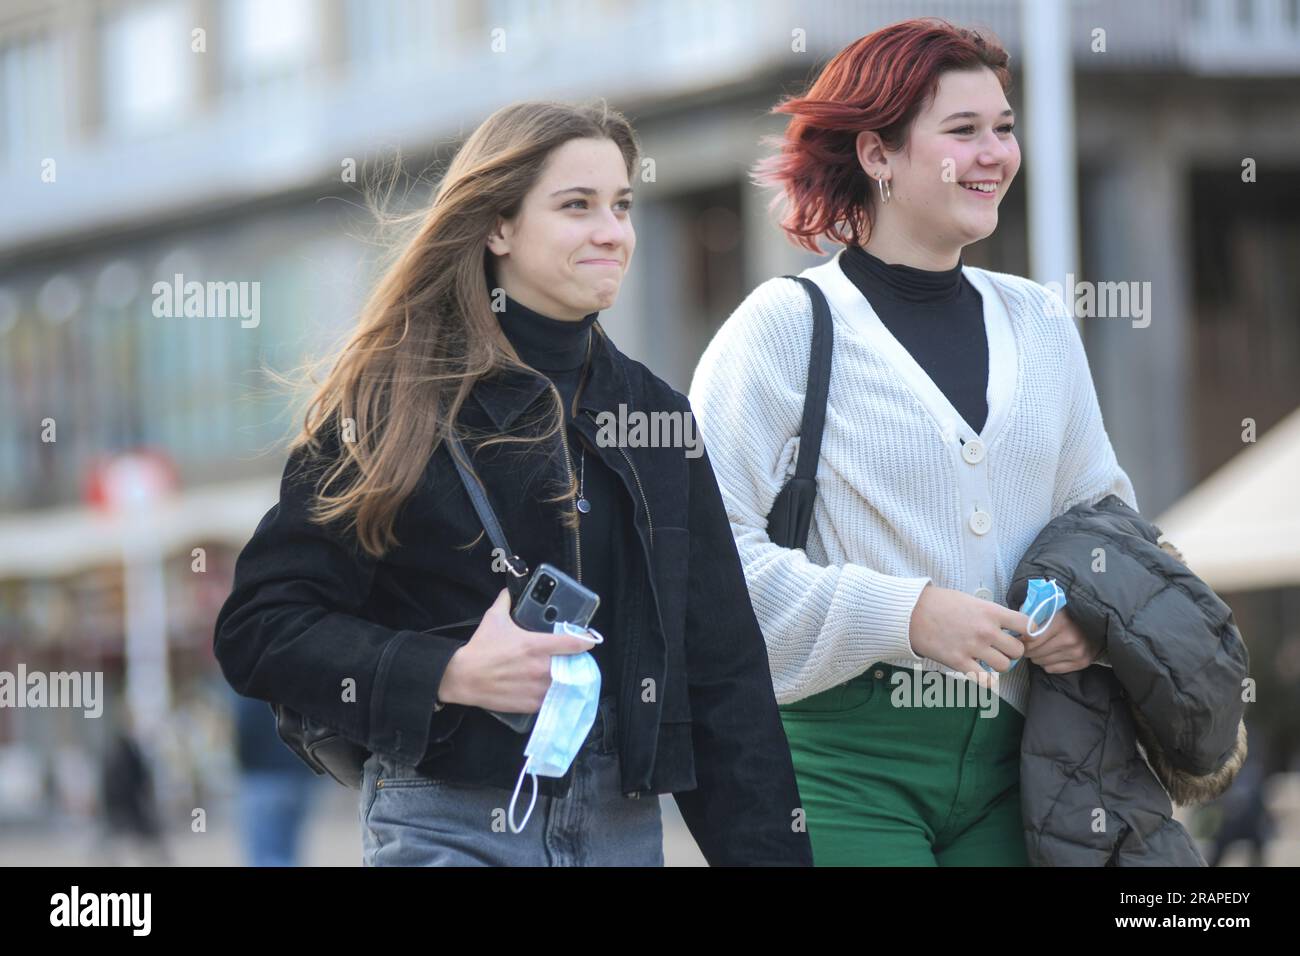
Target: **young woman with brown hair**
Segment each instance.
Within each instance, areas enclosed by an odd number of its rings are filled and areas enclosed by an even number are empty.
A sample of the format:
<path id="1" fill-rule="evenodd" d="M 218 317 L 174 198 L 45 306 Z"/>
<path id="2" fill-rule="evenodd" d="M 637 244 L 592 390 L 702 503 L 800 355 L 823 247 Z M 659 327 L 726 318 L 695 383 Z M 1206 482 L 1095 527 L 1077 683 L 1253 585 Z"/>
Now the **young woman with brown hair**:
<path id="1" fill-rule="evenodd" d="M 284 474 L 280 497 L 238 559 L 234 588 L 217 621 L 216 656 L 236 691 L 292 708 L 368 749 L 361 803 L 366 864 L 656 865 L 663 861 L 658 794 L 672 792 L 709 863 L 807 864 L 812 860 L 761 637 L 709 458 L 685 448 L 611 443 L 597 425 L 604 414 L 690 414 L 686 399 L 616 348 L 595 318 L 614 301 L 635 247 L 630 205 L 638 145 L 625 118 L 603 106 L 521 102 L 494 113 L 463 143 L 413 238 L 379 282 L 350 341 L 315 395 Z M 552 686 L 552 656 L 590 651 L 599 667 L 599 708 L 589 734 L 563 776 L 534 778 L 538 823 L 515 830 L 512 803 L 530 738 L 491 713 L 537 714 Z M 513 549 L 532 568 L 546 561 L 598 592 L 601 602 L 592 626 L 605 642 L 522 630 L 512 620 L 502 575 L 511 573 L 513 555 L 495 554 L 451 458 L 450 437 L 458 437 Z"/>

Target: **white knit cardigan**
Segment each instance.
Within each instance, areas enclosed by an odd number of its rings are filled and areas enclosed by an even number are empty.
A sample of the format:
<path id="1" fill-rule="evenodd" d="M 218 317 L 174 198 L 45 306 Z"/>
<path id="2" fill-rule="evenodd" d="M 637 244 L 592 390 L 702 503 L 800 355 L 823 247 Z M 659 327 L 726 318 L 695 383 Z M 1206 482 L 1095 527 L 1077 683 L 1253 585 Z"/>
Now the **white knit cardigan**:
<path id="1" fill-rule="evenodd" d="M 978 435 L 880 319 L 835 258 L 801 273 L 817 283 L 830 303 L 834 330 L 833 371 L 817 475 L 818 493 L 806 551 L 778 547 L 766 534 L 767 517 L 776 496 L 795 469 L 812 331 L 812 304 L 800 284 L 780 277 L 765 281 L 742 302 L 708 345 L 694 374 L 689 397 L 725 501 L 753 604 L 766 641 L 777 701 L 787 703 L 833 688 L 880 662 L 956 673 L 915 653 L 909 641 L 910 616 L 927 581 L 1005 604 L 1009 578 L 1029 545 L 1047 523 L 1077 503 L 1115 494 L 1136 510 L 1136 496 L 1106 434 L 1083 343 L 1062 302 L 1041 285 L 1025 278 L 964 266 L 962 272 L 981 294 L 989 354 L 988 419 Z M 997 692 L 1020 713 L 1026 711 L 1028 667 L 1021 665 L 1001 677 Z"/>

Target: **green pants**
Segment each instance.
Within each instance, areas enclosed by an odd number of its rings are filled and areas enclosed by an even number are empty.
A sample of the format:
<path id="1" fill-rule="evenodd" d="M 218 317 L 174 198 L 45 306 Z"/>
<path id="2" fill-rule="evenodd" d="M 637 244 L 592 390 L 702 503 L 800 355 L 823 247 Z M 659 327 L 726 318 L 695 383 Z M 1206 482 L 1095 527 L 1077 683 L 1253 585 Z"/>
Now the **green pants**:
<path id="1" fill-rule="evenodd" d="M 899 700 L 918 701 L 893 673 L 898 672 L 914 682 L 921 672 L 877 662 L 862 674 L 827 691 L 779 708 L 790 746 L 816 866 L 1028 866 L 1020 817 L 1019 764 L 1023 717 L 1003 700 L 998 700 L 996 717 L 969 692 L 975 685 L 933 671 L 930 681 L 940 680 L 949 697 L 931 697 L 959 705 L 896 707 Z"/>

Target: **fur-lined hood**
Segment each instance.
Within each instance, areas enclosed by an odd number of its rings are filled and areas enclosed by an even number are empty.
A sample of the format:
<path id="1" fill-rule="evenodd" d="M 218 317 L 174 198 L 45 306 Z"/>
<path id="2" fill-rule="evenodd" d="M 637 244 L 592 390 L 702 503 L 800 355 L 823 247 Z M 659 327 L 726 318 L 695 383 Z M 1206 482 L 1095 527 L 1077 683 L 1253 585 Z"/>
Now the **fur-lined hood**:
<path id="1" fill-rule="evenodd" d="M 1150 726 L 1137 708 L 1129 707 L 1136 725 L 1144 758 L 1168 793 L 1174 806 L 1197 806 L 1215 800 L 1228 790 L 1244 763 L 1248 752 L 1246 727 L 1243 719 L 1239 721 L 1235 745 L 1228 759 L 1219 767 L 1208 774 L 1198 775 L 1174 767 L 1164 754 Z"/>

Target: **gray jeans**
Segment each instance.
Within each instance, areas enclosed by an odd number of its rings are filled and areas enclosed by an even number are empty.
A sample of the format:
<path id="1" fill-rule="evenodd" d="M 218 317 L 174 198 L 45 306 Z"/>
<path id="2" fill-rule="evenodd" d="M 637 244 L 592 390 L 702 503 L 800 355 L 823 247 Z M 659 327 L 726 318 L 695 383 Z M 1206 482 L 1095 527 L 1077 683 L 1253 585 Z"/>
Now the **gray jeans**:
<path id="1" fill-rule="evenodd" d="M 602 699 L 594 726 L 574 762 L 574 777 L 569 793 L 560 799 L 539 794 L 531 816 L 520 834 L 512 833 L 506 820 L 511 790 L 433 780 L 375 754 L 366 762 L 360 800 L 364 866 L 461 866 L 484 865 L 525 866 L 663 866 L 663 832 L 658 795 L 646 794 L 634 799 L 622 796 L 613 698 Z M 515 821 L 522 821 L 532 795 L 532 780 L 525 775 L 516 803 Z"/>

